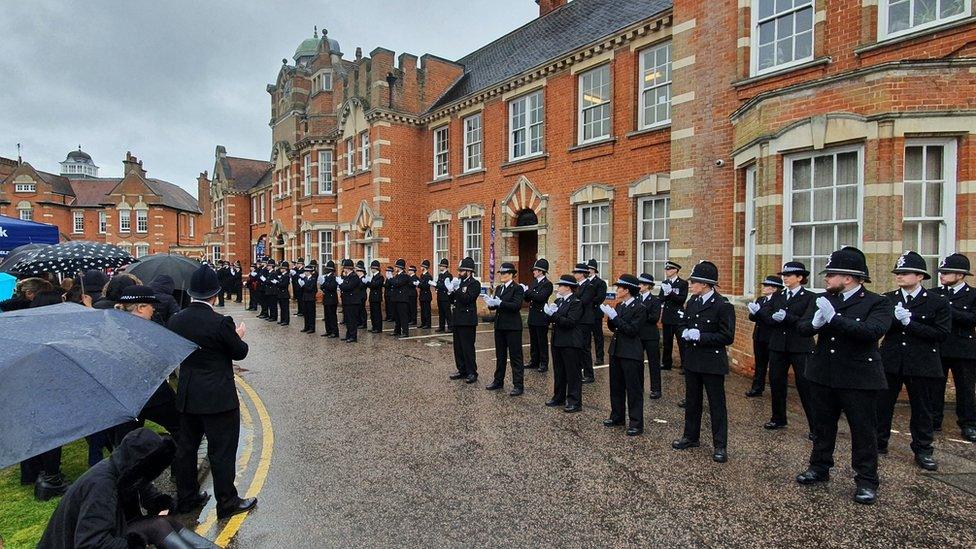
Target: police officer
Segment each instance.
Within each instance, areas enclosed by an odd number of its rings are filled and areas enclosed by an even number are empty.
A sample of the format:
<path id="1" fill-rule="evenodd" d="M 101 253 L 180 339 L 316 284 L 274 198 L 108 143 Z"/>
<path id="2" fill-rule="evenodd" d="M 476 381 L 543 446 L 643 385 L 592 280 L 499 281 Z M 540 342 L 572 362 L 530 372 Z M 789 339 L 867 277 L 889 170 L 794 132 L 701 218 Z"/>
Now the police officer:
<path id="1" fill-rule="evenodd" d="M 404 259 L 400 258 L 395 263 L 394 274 L 388 274 L 388 283 L 391 293 L 391 299 L 394 305 L 394 313 L 395 325 L 393 335 L 396 337 L 409 337 L 409 309 L 410 305 L 409 300 L 409 289 L 415 289 L 413 285 L 410 277 L 406 272 L 406 263 Z"/>
<path id="2" fill-rule="evenodd" d="M 781 277 L 769 275 L 761 283 L 761 295 L 754 301 L 747 304 L 749 312 L 748 319 L 754 323 L 753 337 L 754 372 L 751 389 L 744 394 L 748 397 L 760 397 L 764 392 L 769 361 L 769 343 L 772 327 L 758 315 L 762 308 L 771 306 L 773 294 L 784 286 Z"/>
<path id="3" fill-rule="evenodd" d="M 382 334 L 383 328 L 383 303 L 385 280 L 380 271 L 381 266 L 379 260 L 373 260 L 370 266 L 371 276 L 367 285 L 369 293 L 369 316 L 371 320 L 371 324 L 370 333 Z"/>
<path id="4" fill-rule="evenodd" d="M 290 324 L 290 292 L 291 280 L 290 267 L 288 261 L 283 261 L 279 264 L 277 276 L 273 280 L 275 286 L 280 319 L 279 325 L 286 326 Z"/>
<path id="5" fill-rule="evenodd" d="M 598 274 L 599 270 L 598 262 L 594 259 L 590 259 L 587 263 L 588 274 L 587 275 L 587 285 L 593 286 L 594 290 L 593 311 L 594 309 L 594 319 L 592 331 L 593 345 L 595 360 L 594 364 L 601 365 L 605 364 L 603 321 L 603 314 L 600 306 L 603 305 L 606 299 L 608 289 L 606 281 L 600 278 Z"/>
<path id="6" fill-rule="evenodd" d="M 325 332 L 321 337 L 334 338 L 339 338 L 338 317 L 337 311 L 339 302 L 338 291 L 338 283 L 335 274 L 336 264 L 330 259 L 323 268 L 323 275 L 320 276 L 318 282 L 323 295 L 322 300 L 324 315 Z"/>
<path id="7" fill-rule="evenodd" d="M 924 258 L 914 251 L 906 251 L 898 260 L 893 271 L 899 289 L 885 294 L 894 308 L 894 321 L 885 336 L 880 350 L 885 371 L 887 386 L 878 399 L 878 453 L 887 453 L 895 404 L 903 386 L 907 388 L 911 411 L 910 428 L 912 439 L 911 445 L 917 466 L 929 471 L 937 471 L 938 465 L 933 456 L 934 435 L 932 418 L 933 402 L 936 391 L 943 386 L 944 374 L 938 347 L 948 338 L 951 328 L 951 315 L 949 302 L 942 296 L 922 288 L 922 281 L 931 279 Z"/>
<path id="8" fill-rule="evenodd" d="M 221 288 L 218 298 L 217 307 L 224 307 L 225 295 L 230 293 L 230 268 L 225 260 L 219 260 L 216 271 Z"/>
<path id="9" fill-rule="evenodd" d="M 352 343 L 358 341 L 359 314 L 362 304 L 362 295 L 360 291 L 363 282 L 355 272 L 353 260 L 349 259 L 343 259 L 341 265 L 342 271 L 340 276 L 336 278 L 340 293 L 343 310 L 343 321 L 346 327 L 346 334 L 341 341 Z"/>
<path id="10" fill-rule="evenodd" d="M 540 372 L 545 372 L 548 368 L 549 359 L 548 328 L 550 320 L 543 310 L 553 292 L 553 286 L 547 277 L 549 262 L 543 258 L 539 258 L 534 264 L 532 270 L 533 280 L 530 285 L 523 285 L 525 301 L 529 303 L 528 323 L 530 339 L 530 360 L 529 369 L 536 369 Z"/>
<path id="11" fill-rule="evenodd" d="M 450 379 L 455 380 L 464 379 L 466 383 L 471 384 L 475 383 L 478 377 L 475 350 L 475 343 L 478 321 L 477 300 L 481 292 L 481 284 L 474 278 L 475 264 L 473 258 L 465 257 L 461 262 L 459 268 L 459 277 L 452 280 L 448 289 L 453 307 L 452 313 L 453 329 L 453 346 L 457 372 L 451 375 Z"/>
<path id="12" fill-rule="evenodd" d="M 418 288 L 419 294 L 420 318 L 420 328 L 430 329 L 432 326 L 432 287 L 437 286 L 430 273 L 431 262 L 425 258 L 421 264 L 421 273 L 419 277 L 419 284 Z"/>
<path id="13" fill-rule="evenodd" d="M 309 265 L 304 267 L 298 279 L 299 291 L 299 297 L 304 320 L 304 327 L 302 332 L 309 334 L 315 334 L 315 323 L 316 317 L 315 304 L 318 288 L 315 277 L 315 265 Z"/>
<path id="14" fill-rule="evenodd" d="M 408 274 L 410 281 L 410 285 L 406 288 L 407 292 L 409 309 L 409 326 L 416 326 L 418 317 L 418 289 L 420 285 L 420 280 L 417 275 L 417 268 L 411 264 L 408 270 Z"/>
<path id="15" fill-rule="evenodd" d="M 735 331 L 735 313 L 732 305 L 715 290 L 719 279 L 718 268 L 712 263 L 704 260 L 696 264 L 689 279 L 689 292 L 693 297 L 686 306 L 684 314 L 685 327 L 680 335 L 686 342 L 683 361 L 686 397 L 684 433 L 681 438 L 672 443 L 673 448 L 680 450 L 699 446 L 699 441 L 703 408 L 703 390 L 707 394 L 713 442 L 713 460 L 721 464 L 727 461 L 728 422 L 725 389 L 725 376 L 730 372 L 726 347 L 733 343 Z"/>
<path id="16" fill-rule="evenodd" d="M 596 320 L 593 303 L 596 299 L 596 287 L 587 280 L 589 270 L 586 264 L 578 263 L 571 272 L 578 283 L 577 293 L 583 308 L 583 313 L 580 322 L 585 335 L 583 348 L 580 355 L 580 365 L 582 372 L 582 383 L 593 383 L 595 379 L 591 349 L 593 325 Z"/>
<path id="17" fill-rule="evenodd" d="M 450 296 L 447 290 L 447 284 L 451 283 L 454 277 L 449 270 L 449 261 L 445 258 L 439 262 L 438 270 L 439 271 L 436 283 L 437 301 L 439 320 L 439 326 L 436 332 L 442 333 L 451 331 L 451 301 Z"/>
<path id="18" fill-rule="evenodd" d="M 367 329 L 367 317 L 368 285 L 371 279 L 367 274 L 365 264 L 362 260 L 356 261 L 355 273 L 360 279 L 362 283 L 359 289 L 361 307 L 358 315 L 359 323 L 358 329 Z"/>
<path id="19" fill-rule="evenodd" d="M 392 286 L 390 282 L 394 275 L 394 267 L 388 266 L 386 270 L 384 285 L 385 320 L 387 322 L 395 322 L 395 305 L 392 299 Z"/>
<path id="20" fill-rule="evenodd" d="M 640 289 L 640 294 L 638 298 L 646 310 L 646 320 L 641 329 L 640 336 L 641 343 L 648 363 L 648 369 L 650 380 L 650 389 L 649 398 L 658 400 L 662 395 L 662 387 L 660 363 L 660 337 L 658 329 L 658 324 L 661 314 L 661 302 L 658 297 L 653 294 L 653 290 L 655 283 L 653 276 L 648 273 L 642 273 L 638 278 Z"/>
<path id="21" fill-rule="evenodd" d="M 265 300 L 268 311 L 267 322 L 278 322 L 278 292 L 277 287 L 273 281 L 277 279 L 278 273 L 276 263 L 272 258 L 267 261 L 266 275 L 261 278 L 261 282 L 263 283 Z"/>
<path id="22" fill-rule="evenodd" d="M 946 298 L 950 306 L 952 325 L 950 336 L 941 347 L 941 355 L 944 374 L 948 376 L 951 371 L 956 391 L 956 402 L 955 406 L 958 424 L 963 438 L 971 442 L 976 442 L 976 290 L 965 282 L 965 277 L 973 275 L 970 271 L 970 260 L 964 255 L 956 253 L 948 256 L 940 263 L 939 270 L 940 286 L 935 291 Z M 934 404 L 934 427 L 936 431 L 941 431 L 944 413 L 945 379 L 942 384 L 936 388 Z"/>
<path id="23" fill-rule="evenodd" d="M 894 318 L 894 308 L 888 299 L 865 289 L 863 285 L 870 279 L 864 254 L 856 248 L 846 247 L 832 253 L 824 270 L 827 295 L 816 298 L 815 305 L 800 322 L 799 333 L 809 336 L 818 335 L 815 350 L 807 364 L 806 376 L 810 383 L 811 409 L 814 415 L 815 439 L 809 462 L 809 468 L 795 477 L 798 483 L 806 485 L 828 481 L 835 447 L 838 421 L 842 412 L 846 417 L 851 430 L 852 458 L 856 488 L 854 501 L 861 504 L 872 504 L 876 501 L 879 482 L 877 471 L 877 401 L 880 390 L 886 388 L 886 379 L 877 343 L 887 332 Z"/>
<path id="24" fill-rule="evenodd" d="M 611 408 L 610 417 L 603 422 L 604 426 L 609 427 L 624 424 L 625 408 L 629 423 L 626 433 L 628 437 L 643 434 L 643 348 L 640 338 L 640 332 L 647 319 L 647 313 L 640 299 L 640 286 L 637 277 L 624 273 L 616 283 L 616 308 L 606 304 L 600 304 L 601 313 L 607 317 L 607 325 L 613 334 L 609 349 L 610 358 L 609 379 Z"/>
<path id="25" fill-rule="evenodd" d="M 552 398 L 544 404 L 549 407 L 564 406 L 564 412 L 571 413 L 578 412 L 582 409 L 581 370 L 579 364 L 584 337 L 590 337 L 584 333 L 579 321 L 583 314 L 582 304 L 575 293 L 578 283 L 572 275 L 567 274 L 560 277 L 556 284 L 557 297 L 553 304 L 544 304 L 543 309 L 553 327 L 551 340 L 552 352 L 554 385 Z"/>
<path id="26" fill-rule="evenodd" d="M 524 392 L 524 367 L 522 351 L 522 324 L 521 309 L 524 299 L 524 289 L 514 280 L 517 270 L 513 263 L 503 262 L 498 272 L 502 283 L 494 290 L 494 296 L 481 295 L 489 310 L 495 311 L 494 337 L 495 341 L 496 367 L 493 382 L 485 388 L 490 391 L 503 388 L 506 368 L 506 362 L 511 362 L 513 389 L 509 396 L 521 396 Z"/>
<path id="27" fill-rule="evenodd" d="M 304 272 L 304 261 L 300 259 L 291 265 L 290 274 L 292 290 L 292 297 L 295 302 L 296 300 L 296 316 L 303 316 L 303 302 L 301 298 L 302 290 L 301 286 L 298 283 Z"/>
<path id="28" fill-rule="evenodd" d="M 246 310 L 251 311 L 257 310 L 259 301 L 257 298 L 258 273 L 259 263 L 256 262 L 251 264 L 248 279 L 247 285 L 249 293 L 248 306 Z"/>
<path id="29" fill-rule="evenodd" d="M 814 349 L 813 338 L 799 333 L 798 324 L 808 313 L 812 315 L 817 295 L 803 287 L 810 273 L 802 262 L 791 261 L 784 264 L 780 274 L 784 287 L 772 296 L 771 302 L 756 313 L 766 325 L 771 326 L 769 345 L 771 408 L 771 418 L 763 427 L 768 430 L 781 429 L 787 425 L 786 408 L 789 370 L 792 365 L 797 390 L 808 424 L 808 439 L 815 439 L 809 385 L 805 373 L 808 358 Z"/>
<path id="30" fill-rule="evenodd" d="M 680 337 L 684 321 L 678 312 L 683 310 L 688 294 L 688 282 L 677 276 L 682 266 L 672 261 L 667 261 L 665 265 L 665 279 L 661 282 L 659 297 L 662 301 L 662 335 L 663 339 L 662 354 L 662 370 L 671 370 L 673 366 L 673 348 L 674 338 L 678 339 L 679 357 L 683 355 L 683 351 L 685 347 L 685 341 Z"/>

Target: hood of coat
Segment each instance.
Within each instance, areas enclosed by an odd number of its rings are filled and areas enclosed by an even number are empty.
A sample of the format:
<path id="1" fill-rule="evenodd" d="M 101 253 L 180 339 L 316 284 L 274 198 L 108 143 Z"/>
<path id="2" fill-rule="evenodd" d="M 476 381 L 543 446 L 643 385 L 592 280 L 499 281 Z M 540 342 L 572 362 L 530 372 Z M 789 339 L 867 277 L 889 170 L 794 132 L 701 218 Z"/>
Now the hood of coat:
<path id="1" fill-rule="evenodd" d="M 150 282 L 148 286 L 157 293 L 171 295 L 175 289 L 175 282 L 170 275 L 162 274 L 157 276 Z"/>
<path id="2" fill-rule="evenodd" d="M 170 437 L 163 437 L 146 428 L 140 428 L 128 433 L 109 458 L 118 474 L 118 486 L 121 491 L 133 491 L 154 480 L 172 463 L 176 449 L 175 444 Z"/>

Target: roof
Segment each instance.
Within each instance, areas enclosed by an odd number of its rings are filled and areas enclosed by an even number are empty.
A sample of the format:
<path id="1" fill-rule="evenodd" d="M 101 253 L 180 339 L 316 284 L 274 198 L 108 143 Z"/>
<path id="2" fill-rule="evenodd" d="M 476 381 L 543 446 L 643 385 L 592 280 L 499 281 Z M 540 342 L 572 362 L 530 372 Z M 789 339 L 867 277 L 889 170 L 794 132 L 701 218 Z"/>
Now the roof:
<path id="1" fill-rule="evenodd" d="M 319 41 L 317 38 L 310 38 L 303 41 L 298 47 L 293 57 L 296 61 L 300 58 L 306 56 L 313 56 L 317 54 Z"/>
<path id="2" fill-rule="evenodd" d="M 232 181 L 234 189 L 239 192 L 247 192 L 258 184 L 262 177 L 271 170 L 272 164 L 266 161 L 227 156 L 223 158 L 223 171 L 225 178 Z"/>
<path id="3" fill-rule="evenodd" d="M 507 80 L 612 34 L 617 31 L 667 10 L 673 6 L 673 0 L 576 0 L 519 28 L 458 60 L 465 68 L 465 74 L 432 106 L 432 110 Z"/>
<path id="4" fill-rule="evenodd" d="M 67 178 L 62 176 L 46 172 L 35 170 L 45 182 L 51 186 L 54 193 L 69 196 L 73 196 L 74 192 Z"/>
<path id="5" fill-rule="evenodd" d="M 66 159 L 73 159 L 91 162 L 92 160 L 91 156 L 84 152 L 80 149 L 69 152 Z"/>
<path id="6" fill-rule="evenodd" d="M 75 206 L 96 206 L 106 202 L 106 196 L 121 182 L 123 178 L 79 178 L 69 180 L 72 193 L 76 198 Z M 186 191 L 177 185 L 157 179 L 149 178 L 144 178 L 146 184 L 152 192 L 160 197 L 164 206 L 189 212 L 200 213 L 198 202 Z"/>
<path id="7" fill-rule="evenodd" d="M 117 185 L 120 179 L 98 178 L 86 178 L 69 180 L 76 199 L 73 206 L 86 207 L 96 207 L 106 202 L 105 198 L 110 191 Z"/>

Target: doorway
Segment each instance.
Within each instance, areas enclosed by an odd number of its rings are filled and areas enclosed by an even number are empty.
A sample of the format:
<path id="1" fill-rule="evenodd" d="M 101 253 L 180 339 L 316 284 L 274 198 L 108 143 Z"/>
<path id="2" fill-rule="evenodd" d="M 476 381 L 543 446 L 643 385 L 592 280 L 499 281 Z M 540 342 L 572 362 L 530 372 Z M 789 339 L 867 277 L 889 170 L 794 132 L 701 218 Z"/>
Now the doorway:
<path id="1" fill-rule="evenodd" d="M 536 260 L 538 252 L 538 235 L 537 231 L 518 232 L 518 252 L 519 262 L 517 267 L 519 272 L 518 277 L 521 282 L 526 283 L 531 279 L 531 270 Z"/>

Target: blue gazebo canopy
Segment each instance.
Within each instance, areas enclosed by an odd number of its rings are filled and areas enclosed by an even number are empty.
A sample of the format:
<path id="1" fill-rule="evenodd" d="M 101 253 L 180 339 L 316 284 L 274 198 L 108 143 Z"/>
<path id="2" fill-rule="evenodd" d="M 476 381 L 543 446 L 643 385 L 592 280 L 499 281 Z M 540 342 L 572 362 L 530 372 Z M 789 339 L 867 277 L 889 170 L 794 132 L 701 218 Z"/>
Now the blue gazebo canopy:
<path id="1" fill-rule="evenodd" d="M 43 244 L 59 244 L 59 229 L 53 225 L 33 222 L 5 216 L 0 216 L 0 258 L 4 257 L 12 250 L 22 245 L 34 243 Z"/>

